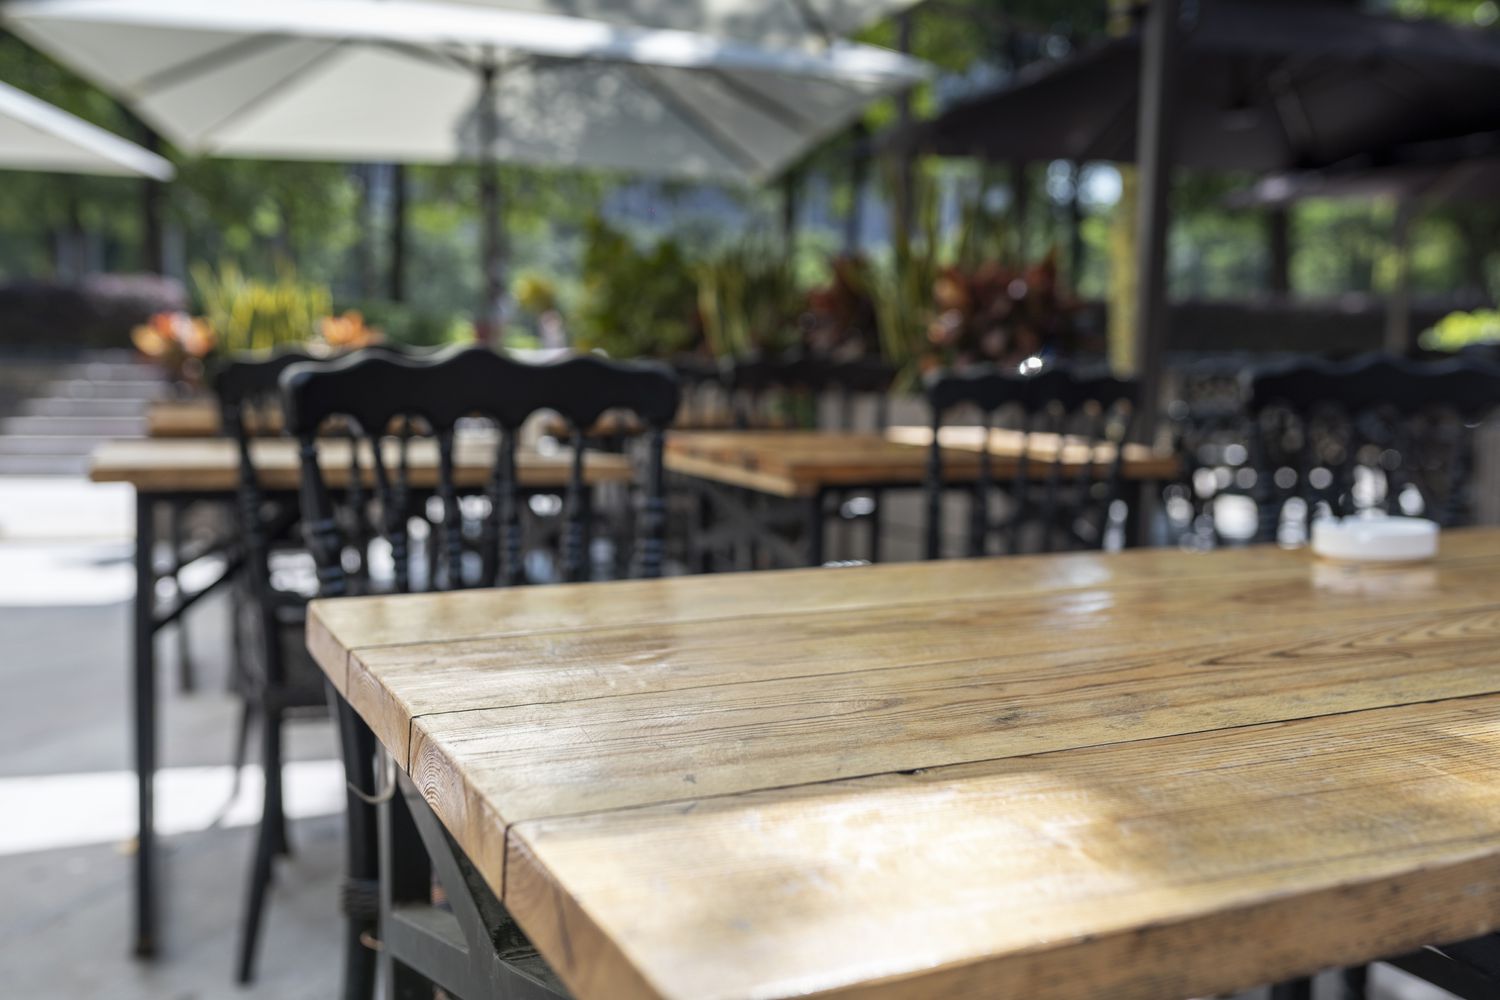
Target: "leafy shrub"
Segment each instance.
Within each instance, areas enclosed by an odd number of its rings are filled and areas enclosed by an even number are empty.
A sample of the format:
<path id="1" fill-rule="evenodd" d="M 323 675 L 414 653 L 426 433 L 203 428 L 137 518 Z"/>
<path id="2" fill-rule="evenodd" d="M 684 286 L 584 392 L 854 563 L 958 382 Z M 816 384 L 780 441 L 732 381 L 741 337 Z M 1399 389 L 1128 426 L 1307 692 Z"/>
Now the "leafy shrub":
<path id="1" fill-rule="evenodd" d="M 1448 352 L 1455 352 L 1472 345 L 1500 343 L 1500 310 L 1491 309 L 1450 313 L 1420 335 L 1419 344 L 1429 350 Z"/>
<path id="2" fill-rule="evenodd" d="M 96 275 L 74 286 L 27 280 L 0 284 L 0 345 L 55 348 L 76 347 L 127 347 L 132 330 L 156 313 L 183 309 L 187 298 L 181 284 L 173 279 L 144 275 Z"/>
<path id="3" fill-rule="evenodd" d="M 321 320 L 333 315 L 332 294 L 326 286 L 301 281 L 290 267 L 284 267 L 273 282 L 250 278 L 235 264 L 221 264 L 217 271 L 203 264 L 191 267 L 191 274 L 203 316 L 216 336 L 219 350 L 227 354 L 268 350 L 281 345 L 305 343 L 317 334 Z"/>
<path id="4" fill-rule="evenodd" d="M 698 288 L 696 276 L 678 242 L 665 238 L 649 248 L 640 248 L 627 236 L 595 217 L 588 223 L 583 264 L 583 296 L 576 315 L 575 345 L 586 350 L 600 349 L 615 357 L 655 356 L 664 357 L 692 351 L 701 344 L 704 330 L 698 314 Z"/>

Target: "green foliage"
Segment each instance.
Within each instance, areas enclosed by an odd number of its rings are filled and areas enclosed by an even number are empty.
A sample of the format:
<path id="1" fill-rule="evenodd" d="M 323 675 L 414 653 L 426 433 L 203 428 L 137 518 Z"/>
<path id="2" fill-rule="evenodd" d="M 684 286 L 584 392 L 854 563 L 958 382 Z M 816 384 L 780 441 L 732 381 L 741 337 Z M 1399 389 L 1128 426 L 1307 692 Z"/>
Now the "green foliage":
<path id="1" fill-rule="evenodd" d="M 319 322 L 332 314 L 332 296 L 327 287 L 301 281 L 290 268 L 286 268 L 272 281 L 250 278 L 235 264 L 222 264 L 217 271 L 203 264 L 192 267 L 193 286 L 202 312 L 217 340 L 217 350 L 230 354 L 271 349 L 280 345 L 304 343 L 317 335 Z"/>
<path id="2" fill-rule="evenodd" d="M 676 240 L 664 239 L 647 248 L 638 247 L 631 239 L 596 217 L 587 222 L 583 269 L 583 294 L 575 318 L 574 343 L 585 350 L 602 350 L 614 357 L 654 356 L 663 357 L 695 350 L 702 340 L 703 330 L 698 317 L 696 275 Z"/>
<path id="3" fill-rule="evenodd" d="M 784 249 L 768 241 L 748 241 L 728 248 L 695 269 L 698 286 L 698 305 L 708 346 L 716 357 L 741 357 L 756 353 L 781 353 L 796 345 L 798 337 L 797 324 L 806 302 L 796 279 L 795 268 Z"/>
<path id="4" fill-rule="evenodd" d="M 927 173 L 918 170 L 913 183 L 914 229 L 920 238 L 916 239 L 902 227 L 895 227 L 890 254 L 872 269 L 870 288 L 873 293 L 882 356 L 910 379 L 915 379 L 918 363 L 926 347 L 934 284 L 945 261 L 939 236 L 936 192 Z M 894 168 L 885 174 L 886 187 L 893 190 L 898 181 Z M 968 237 L 961 234 L 959 244 L 965 243 Z"/>
<path id="5" fill-rule="evenodd" d="M 1465 347 L 1476 344 L 1500 343 L 1500 310 L 1491 309 L 1449 313 L 1434 326 L 1420 335 L 1419 342 L 1423 348 L 1434 351 L 1455 352 Z"/>
<path id="6" fill-rule="evenodd" d="M 473 340 L 473 324 L 466 318 L 456 313 L 421 309 L 405 304 L 382 300 L 368 300 L 351 304 L 351 308 L 361 313 L 368 325 L 379 330 L 387 340 L 413 347 L 432 347 Z"/>

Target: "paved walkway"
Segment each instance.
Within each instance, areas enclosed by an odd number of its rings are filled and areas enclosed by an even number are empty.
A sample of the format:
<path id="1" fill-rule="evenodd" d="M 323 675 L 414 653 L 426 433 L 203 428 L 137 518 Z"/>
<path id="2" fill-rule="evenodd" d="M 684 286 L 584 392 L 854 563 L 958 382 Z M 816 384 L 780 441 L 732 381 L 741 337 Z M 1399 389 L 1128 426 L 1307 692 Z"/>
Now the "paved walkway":
<path id="1" fill-rule="evenodd" d="M 130 886 L 128 856 L 135 823 L 127 705 L 128 603 L 131 585 L 131 494 L 67 479 L 0 479 L 0 818 L 0 996 L 124 1000 L 204 1000 L 236 998 L 314 999 L 336 995 L 338 980 L 337 876 L 342 864 L 342 789 L 331 726 L 320 721 L 291 727 L 288 796 L 295 855 L 283 864 L 272 893 L 257 985 L 248 991 L 232 985 L 243 886 L 258 812 L 259 769 L 247 773 L 240 796 L 226 811 L 236 701 L 225 692 L 226 615 L 222 602 L 195 609 L 190 633 L 200 689 L 188 696 L 174 690 L 176 640 L 170 633 L 160 638 L 164 770 L 157 783 L 164 842 L 164 955 L 154 966 L 129 958 Z"/>

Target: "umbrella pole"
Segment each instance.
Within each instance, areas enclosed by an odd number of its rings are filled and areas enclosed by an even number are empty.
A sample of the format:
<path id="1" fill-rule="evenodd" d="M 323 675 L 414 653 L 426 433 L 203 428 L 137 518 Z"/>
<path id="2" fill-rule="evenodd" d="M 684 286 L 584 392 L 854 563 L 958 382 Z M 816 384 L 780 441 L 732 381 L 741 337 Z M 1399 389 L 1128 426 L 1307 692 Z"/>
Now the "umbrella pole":
<path id="1" fill-rule="evenodd" d="M 1168 319 L 1166 252 L 1169 206 L 1177 52 L 1179 45 L 1179 0 L 1156 0 L 1148 7 L 1142 34 L 1139 113 L 1137 137 L 1138 193 L 1138 270 L 1135 300 L 1136 318 L 1136 376 L 1140 384 L 1140 410 L 1135 423 L 1136 433 L 1148 443 L 1154 439 L 1159 408 Z"/>
<path id="2" fill-rule="evenodd" d="M 405 296 L 405 280 L 407 233 L 407 205 L 408 193 L 405 166 L 401 164 L 393 164 L 392 196 L 389 239 L 389 269 L 387 277 L 387 296 L 392 302 L 403 303 Z"/>
<path id="3" fill-rule="evenodd" d="M 498 138 L 498 121 L 494 102 L 495 96 L 496 68 L 487 64 L 482 70 L 482 83 L 479 126 L 481 147 L 479 155 L 482 250 L 484 285 L 482 312 L 476 331 L 478 342 L 487 344 L 501 340 L 500 325 L 504 283 L 500 202 L 495 144 Z"/>

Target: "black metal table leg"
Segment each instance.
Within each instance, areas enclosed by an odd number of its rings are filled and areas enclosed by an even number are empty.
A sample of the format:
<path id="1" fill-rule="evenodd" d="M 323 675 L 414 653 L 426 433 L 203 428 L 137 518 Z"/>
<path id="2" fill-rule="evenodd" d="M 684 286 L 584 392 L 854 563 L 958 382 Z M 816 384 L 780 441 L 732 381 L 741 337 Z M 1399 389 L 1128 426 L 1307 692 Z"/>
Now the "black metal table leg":
<path id="1" fill-rule="evenodd" d="M 1301 978 L 1277 984 L 1272 987 L 1270 992 L 1271 1000 L 1312 1000 L 1312 980 L 1308 978 Z"/>
<path id="2" fill-rule="evenodd" d="M 826 491 L 820 489 L 808 498 L 806 529 L 806 543 L 808 566 L 819 567 L 824 563 L 825 499 Z"/>
<path id="3" fill-rule="evenodd" d="M 171 553 L 171 571 L 176 599 L 182 600 L 184 593 L 181 581 L 182 562 L 184 551 L 183 527 L 185 519 L 186 505 L 174 500 L 167 507 L 170 524 L 169 534 Z M 178 620 L 175 627 L 177 651 L 178 690 L 188 694 L 196 689 L 195 671 L 191 659 L 186 620 L 185 616 Z"/>
<path id="4" fill-rule="evenodd" d="M 154 796 L 154 774 L 156 766 L 156 683 L 154 664 L 155 604 L 155 574 L 153 565 L 155 500 L 151 495 L 138 493 L 136 500 L 136 543 L 135 562 L 136 582 L 133 622 L 133 692 L 135 763 L 138 789 L 138 829 L 135 862 L 136 933 L 134 951 L 137 956 L 150 957 L 156 953 L 156 934 Z"/>

